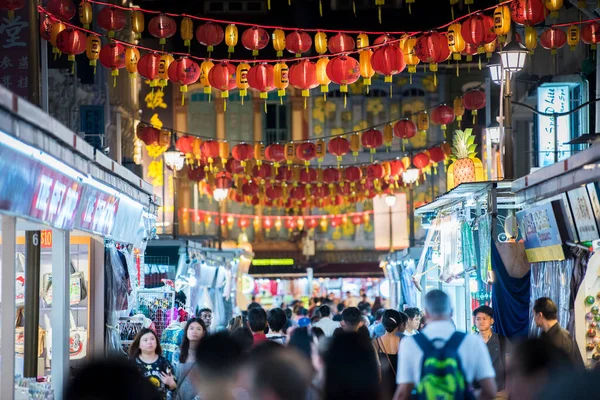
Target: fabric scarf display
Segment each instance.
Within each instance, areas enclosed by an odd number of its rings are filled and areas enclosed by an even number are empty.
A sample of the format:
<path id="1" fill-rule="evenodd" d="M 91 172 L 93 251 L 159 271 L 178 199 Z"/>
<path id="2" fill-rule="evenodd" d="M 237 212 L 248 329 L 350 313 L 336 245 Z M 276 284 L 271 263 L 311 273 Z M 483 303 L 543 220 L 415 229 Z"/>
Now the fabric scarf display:
<path id="1" fill-rule="evenodd" d="M 529 315 L 530 305 L 530 292 L 531 284 L 529 271 L 523 278 L 514 278 L 509 275 L 497 249 L 495 244 L 491 243 L 491 263 L 495 278 L 492 287 L 492 301 L 494 313 L 494 328 L 497 333 L 509 338 L 517 337 L 524 338 L 528 336 L 528 332 L 530 319 Z"/>
<path id="2" fill-rule="evenodd" d="M 461 250 L 463 268 L 467 270 L 477 265 L 475 246 L 473 234 L 473 231 L 469 222 L 463 222 L 461 225 Z"/>
<path id="3" fill-rule="evenodd" d="M 491 214 L 485 214 L 487 215 L 480 216 L 478 220 L 479 263 L 479 272 L 481 280 L 486 284 L 488 281 L 488 272 L 491 268 L 491 246 L 492 242 L 491 231 Z"/>

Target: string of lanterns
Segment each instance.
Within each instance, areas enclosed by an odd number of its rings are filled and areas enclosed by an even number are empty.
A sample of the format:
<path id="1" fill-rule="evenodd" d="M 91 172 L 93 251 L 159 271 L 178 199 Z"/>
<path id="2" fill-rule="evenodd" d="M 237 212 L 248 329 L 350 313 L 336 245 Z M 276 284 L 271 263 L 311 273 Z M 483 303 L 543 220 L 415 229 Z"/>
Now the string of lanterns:
<path id="1" fill-rule="evenodd" d="M 351 224 L 355 226 L 363 225 L 367 226 L 371 224 L 371 216 L 375 212 L 372 210 L 340 214 L 330 215 L 291 216 L 283 215 L 276 216 L 270 215 L 258 215 L 227 213 L 221 213 L 219 222 L 219 213 L 211 211 L 183 208 L 179 211 L 184 214 L 188 214 L 193 218 L 194 222 L 203 222 L 207 228 L 212 223 L 217 225 L 226 226 L 232 230 L 237 220 L 237 225 L 244 233 L 251 223 L 255 231 L 264 229 L 268 234 L 272 228 L 279 232 L 283 227 L 289 231 L 321 228 L 324 232 L 330 227 L 337 228 Z"/>

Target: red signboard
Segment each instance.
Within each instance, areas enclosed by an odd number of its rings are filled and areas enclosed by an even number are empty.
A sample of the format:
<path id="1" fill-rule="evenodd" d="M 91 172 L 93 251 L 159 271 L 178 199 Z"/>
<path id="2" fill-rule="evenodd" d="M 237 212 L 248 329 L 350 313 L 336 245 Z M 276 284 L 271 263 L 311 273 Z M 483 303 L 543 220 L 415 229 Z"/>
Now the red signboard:
<path id="1" fill-rule="evenodd" d="M 52 230 L 45 230 L 41 231 L 41 247 L 44 248 L 52 248 Z"/>
<path id="2" fill-rule="evenodd" d="M 83 188 L 82 184 L 46 166 L 41 166 L 30 210 L 30 216 L 43 221 L 47 222 L 60 229 L 72 230 L 79 205 L 82 196 Z"/>

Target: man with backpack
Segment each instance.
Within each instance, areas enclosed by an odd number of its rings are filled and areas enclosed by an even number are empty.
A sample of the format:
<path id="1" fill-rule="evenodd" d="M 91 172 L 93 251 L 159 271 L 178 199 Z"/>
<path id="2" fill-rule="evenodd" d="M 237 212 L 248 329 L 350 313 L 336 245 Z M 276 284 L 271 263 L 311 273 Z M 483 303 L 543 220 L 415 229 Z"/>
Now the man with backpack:
<path id="1" fill-rule="evenodd" d="M 472 399 L 476 398 L 471 387 L 476 381 L 481 389 L 478 398 L 482 400 L 495 399 L 497 389 L 495 379 L 495 373 L 488 350 L 479 335 L 468 335 L 463 332 L 457 332 L 452 320 L 452 311 L 449 296 L 440 290 L 432 290 L 425 297 L 425 312 L 428 323 L 420 335 L 404 338 L 400 344 L 397 377 L 398 388 L 393 400 L 424 399 L 449 400 Z"/>

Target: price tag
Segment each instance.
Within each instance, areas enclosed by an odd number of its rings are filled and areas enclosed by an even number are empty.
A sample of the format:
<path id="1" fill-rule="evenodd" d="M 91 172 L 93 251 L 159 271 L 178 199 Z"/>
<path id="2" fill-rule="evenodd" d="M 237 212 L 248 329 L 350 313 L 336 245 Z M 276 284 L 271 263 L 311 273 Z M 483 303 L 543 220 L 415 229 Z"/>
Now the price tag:
<path id="1" fill-rule="evenodd" d="M 52 246 L 52 230 L 44 230 L 42 231 L 41 232 L 41 247 L 44 248 L 51 248 Z"/>

